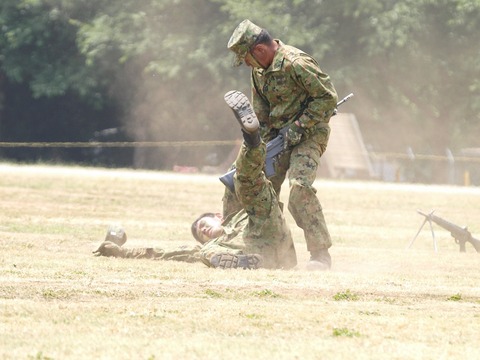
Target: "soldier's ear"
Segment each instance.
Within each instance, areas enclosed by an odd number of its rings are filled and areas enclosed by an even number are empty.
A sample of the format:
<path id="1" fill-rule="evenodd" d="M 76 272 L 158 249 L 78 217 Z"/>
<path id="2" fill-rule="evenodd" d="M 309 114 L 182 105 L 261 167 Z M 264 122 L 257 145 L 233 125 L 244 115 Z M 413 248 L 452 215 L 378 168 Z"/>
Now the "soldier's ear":
<path id="1" fill-rule="evenodd" d="M 251 51 L 256 56 L 261 55 L 265 55 L 268 49 L 267 45 L 263 44 L 258 44 L 254 46 Z"/>

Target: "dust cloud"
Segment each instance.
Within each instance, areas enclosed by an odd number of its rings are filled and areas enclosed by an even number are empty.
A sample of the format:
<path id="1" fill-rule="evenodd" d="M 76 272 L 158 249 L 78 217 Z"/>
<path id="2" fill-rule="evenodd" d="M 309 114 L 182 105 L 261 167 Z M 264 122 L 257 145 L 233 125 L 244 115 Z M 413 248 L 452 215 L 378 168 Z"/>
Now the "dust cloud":
<path id="1" fill-rule="evenodd" d="M 156 60 L 159 54 L 147 54 L 135 63 L 129 64 L 112 91 L 124 107 L 123 121 L 130 137 L 136 141 L 171 142 L 185 142 L 176 146 L 138 148 L 135 155 L 135 166 L 141 168 L 171 169 L 175 166 L 200 169 L 206 166 L 216 167 L 223 166 L 224 171 L 234 145 L 190 145 L 191 141 L 239 140 L 240 135 L 230 112 L 223 102 L 223 94 L 234 86 L 250 94 L 248 69 L 230 69 L 230 57 L 226 50 L 218 57 L 225 57 L 215 63 L 216 75 L 211 72 L 206 63 L 205 70 L 188 71 L 188 60 L 180 58 L 177 51 L 174 55 L 161 54 L 166 66 L 183 76 L 168 76 L 144 70 L 149 61 Z M 474 131 L 480 131 L 480 122 L 466 121 L 467 115 L 451 105 L 468 95 L 460 80 L 451 78 L 451 85 L 442 83 L 445 79 L 437 74 L 438 68 L 432 67 L 431 56 L 416 57 L 411 54 L 396 58 L 380 57 L 367 64 L 362 62 L 347 65 L 359 72 L 345 82 L 341 66 L 337 69 L 338 59 L 328 58 L 318 60 L 331 77 L 340 97 L 352 92 L 356 94 L 354 99 L 342 106 L 341 111 L 354 113 L 358 121 L 362 135 L 368 150 L 378 153 L 392 153 L 405 154 L 410 149 L 415 153 L 442 155 L 450 148 L 455 155 L 459 155 L 458 137 L 461 132 L 468 135 L 461 138 L 460 147 L 476 147 Z M 431 182 L 442 169 L 437 169 L 438 163 L 419 164 L 420 168 L 430 167 L 428 176 L 419 176 L 418 181 Z M 181 54 L 192 54 L 198 49 L 193 39 L 182 44 Z M 427 49 L 433 53 L 440 53 L 443 44 L 431 44 L 438 49 Z M 375 68 L 369 73 L 363 73 L 363 68 Z M 183 24 L 175 24 L 174 29 L 179 29 Z M 163 31 L 152 27 L 151 32 Z M 223 35 L 218 41 L 227 42 Z M 169 28 L 169 24 L 163 24 L 163 29 Z"/>

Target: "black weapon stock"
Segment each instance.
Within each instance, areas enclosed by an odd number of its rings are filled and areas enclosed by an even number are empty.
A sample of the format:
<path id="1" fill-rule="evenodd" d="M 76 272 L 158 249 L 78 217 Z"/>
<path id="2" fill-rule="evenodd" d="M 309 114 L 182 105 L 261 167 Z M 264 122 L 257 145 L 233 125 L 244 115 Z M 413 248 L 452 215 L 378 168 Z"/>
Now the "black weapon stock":
<path id="1" fill-rule="evenodd" d="M 465 246 L 466 242 L 470 242 L 477 252 L 480 252 L 480 240 L 473 237 L 466 227 L 461 227 L 435 215 L 433 211 L 427 214 L 419 210 L 416 211 L 425 218 L 424 224 L 426 221 L 435 223 L 444 229 L 450 232 L 456 243 L 458 243 L 460 248 L 460 252 L 465 252 L 466 250 Z M 433 235 L 433 229 L 432 231 L 432 237 Z"/>
<path id="2" fill-rule="evenodd" d="M 273 139 L 266 144 L 266 150 L 267 150 L 265 162 L 265 174 L 267 178 L 272 177 L 275 173 L 274 165 L 276 156 L 284 150 L 285 146 L 285 135 L 288 130 L 288 126 L 286 126 L 280 130 L 278 135 Z M 233 168 L 219 178 L 222 183 L 226 186 L 234 193 L 234 180 L 233 180 L 236 170 L 237 169 Z M 337 108 L 344 103 L 354 96 L 353 93 L 350 93 L 337 103 Z M 335 109 L 332 116 L 337 115 L 337 109 Z"/>

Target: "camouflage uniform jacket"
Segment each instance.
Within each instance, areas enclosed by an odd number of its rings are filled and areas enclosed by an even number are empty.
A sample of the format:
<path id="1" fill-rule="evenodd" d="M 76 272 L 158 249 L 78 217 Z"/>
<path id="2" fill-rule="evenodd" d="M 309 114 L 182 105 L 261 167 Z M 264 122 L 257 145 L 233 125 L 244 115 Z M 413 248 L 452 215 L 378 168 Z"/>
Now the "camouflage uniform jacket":
<path id="1" fill-rule="evenodd" d="M 248 215 L 246 210 L 242 210 L 226 218 L 222 226 L 224 230 L 224 234 L 204 244 L 201 251 L 205 262 L 208 266 L 209 260 L 216 253 L 226 252 L 236 254 L 249 254 L 254 253 L 262 255 L 264 259 L 264 267 L 269 268 L 279 268 L 288 269 L 296 266 L 296 255 L 291 234 L 281 214 L 273 213 L 271 218 L 263 220 L 257 217 Z"/>
<path id="2" fill-rule="evenodd" d="M 261 125 L 261 134 L 263 139 L 268 141 L 277 135 L 276 131 L 295 121 L 307 134 L 317 127 L 325 126 L 333 113 L 338 99 L 337 94 L 327 74 L 323 73 L 318 64 L 310 55 L 294 47 L 283 44 L 280 40 L 276 40 L 279 46 L 272 63 L 268 69 L 256 68 L 252 69 L 252 98 L 253 106 Z"/>

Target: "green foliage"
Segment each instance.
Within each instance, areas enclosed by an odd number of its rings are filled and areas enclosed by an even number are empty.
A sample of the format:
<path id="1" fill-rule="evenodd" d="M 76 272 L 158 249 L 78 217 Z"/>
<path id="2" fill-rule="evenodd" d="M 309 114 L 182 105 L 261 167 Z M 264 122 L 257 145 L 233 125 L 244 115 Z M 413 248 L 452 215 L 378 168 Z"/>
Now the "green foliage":
<path id="1" fill-rule="evenodd" d="M 280 296 L 280 295 L 268 289 L 266 289 L 256 292 L 255 292 L 252 294 L 260 298 L 279 298 Z"/>
<path id="2" fill-rule="evenodd" d="M 290 0 L 272 1 L 250 0 L 197 0 L 194 7 L 190 0 L 99 0 L 95 2 L 83 0 L 3 0 L 0 6 L 0 73 L 9 82 L 23 84 L 30 90 L 34 100 L 46 97 L 62 101 L 62 97 L 71 94 L 85 100 L 89 106 L 117 106 L 119 117 L 132 137 L 139 140 L 198 140 L 203 133 L 206 139 L 230 139 L 238 136 L 227 120 L 228 113 L 221 101 L 223 93 L 233 88 L 249 92 L 248 69 L 231 69 L 231 55 L 225 46 L 235 26 L 246 17 L 269 30 L 273 36 L 312 54 L 331 77 L 340 95 L 354 91 L 357 98 L 344 109 L 357 114 L 366 141 L 377 150 L 402 151 L 409 145 L 416 151 L 444 153 L 445 147 L 455 148 L 477 146 L 476 134 L 480 129 L 480 47 L 477 37 L 480 30 L 480 2 L 476 0 L 366 0 L 329 2 L 318 0 Z M 151 158 L 166 159 L 173 155 L 154 153 Z M 0 101 L 3 86 L 0 80 Z M 18 132 L 28 131 L 19 126 Z"/>
<path id="3" fill-rule="evenodd" d="M 458 293 L 454 295 L 453 295 L 448 298 L 449 301 L 461 301 L 462 299 L 462 295 Z"/>
<path id="4" fill-rule="evenodd" d="M 74 292 L 70 293 L 66 290 L 62 289 L 58 290 L 54 289 L 50 289 L 46 288 L 48 289 L 44 289 L 41 295 L 46 300 L 62 300 L 69 299 Z"/>
<path id="5" fill-rule="evenodd" d="M 334 297 L 333 297 L 335 301 L 356 301 L 358 300 L 358 296 L 355 294 L 351 293 L 349 289 L 348 289 L 344 292 L 340 292 L 334 295 Z"/>
<path id="6" fill-rule="evenodd" d="M 206 289 L 205 292 L 206 295 L 211 298 L 221 298 L 224 296 L 218 292 L 215 291 L 210 289 Z"/>
<path id="7" fill-rule="evenodd" d="M 0 26 L 3 35 L 0 39 L 0 67 L 10 81 L 28 84 L 30 88 L 34 98 L 63 96 L 70 90 L 75 91 L 78 95 L 98 104 L 98 93 L 101 83 L 89 67 L 85 63 L 76 46 L 77 29 L 69 24 L 69 18 L 86 10 L 80 6 L 74 6 L 72 1 L 24 1 L 4 0 L 0 8 Z"/>
<path id="8" fill-rule="evenodd" d="M 28 356 L 29 359 L 42 360 L 52 360 L 55 358 L 44 355 L 42 351 L 40 351 L 34 356 Z"/>
<path id="9" fill-rule="evenodd" d="M 333 328 L 332 335 L 335 337 L 359 337 L 361 336 L 359 332 L 354 330 L 351 330 L 347 328 Z"/>

